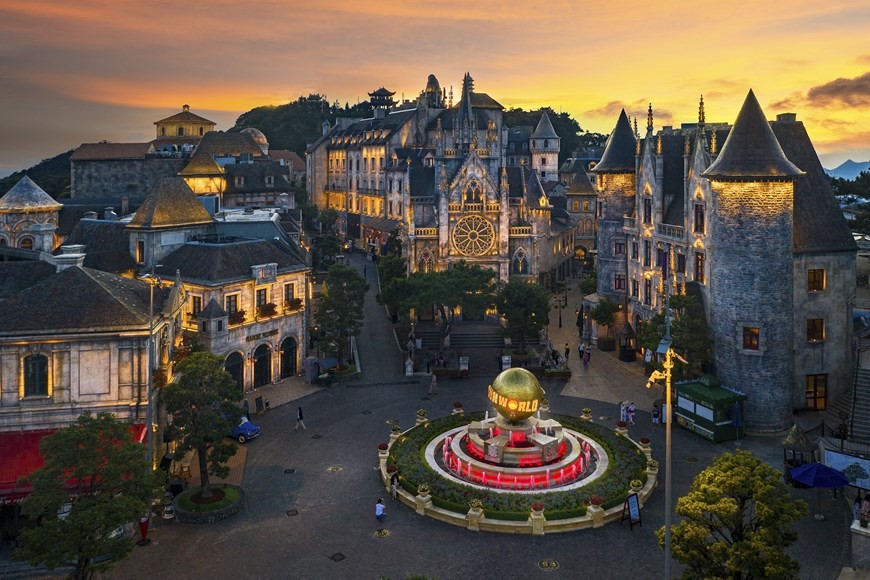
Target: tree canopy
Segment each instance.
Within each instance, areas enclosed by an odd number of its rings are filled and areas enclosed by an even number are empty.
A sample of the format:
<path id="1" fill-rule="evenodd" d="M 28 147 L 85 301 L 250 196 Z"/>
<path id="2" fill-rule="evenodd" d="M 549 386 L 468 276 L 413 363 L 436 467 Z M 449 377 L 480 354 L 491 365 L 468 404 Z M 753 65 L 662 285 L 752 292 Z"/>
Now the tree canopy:
<path id="1" fill-rule="evenodd" d="M 607 331 L 607 335 L 609 338 L 612 327 L 615 321 L 616 314 L 619 309 L 619 305 L 608 298 L 602 298 L 597 305 L 590 309 L 589 313 L 589 317 L 600 326 L 606 327 Z"/>
<path id="2" fill-rule="evenodd" d="M 211 498 L 209 475 L 225 478 L 229 472 L 227 462 L 236 452 L 236 446 L 226 440 L 232 429 L 240 421 L 243 414 L 238 404 L 242 397 L 242 393 L 233 378 L 224 368 L 222 358 L 207 352 L 194 352 L 180 362 L 174 368 L 180 377 L 161 391 L 167 412 L 173 417 L 173 427 L 183 435 L 175 452 L 180 456 L 191 450 L 197 450 L 203 499 Z"/>
<path id="3" fill-rule="evenodd" d="M 582 130 L 578 122 L 567 113 L 556 113 L 551 107 L 543 107 L 537 110 L 527 111 L 521 108 L 511 108 L 503 113 L 503 123 L 510 127 L 531 126 L 533 131 L 545 111 L 548 115 L 554 130 L 560 138 L 560 150 L 558 159 L 560 165 L 576 151 L 582 147 L 581 134 Z"/>
<path id="4" fill-rule="evenodd" d="M 22 512 L 39 526 L 25 528 L 21 534 L 22 547 L 15 552 L 15 558 L 35 564 L 44 564 L 50 569 L 72 563 L 74 567 L 73 578 L 90 578 L 94 572 L 108 570 L 112 561 L 125 557 L 133 546 L 128 536 L 112 534 L 116 529 L 137 520 L 146 513 L 159 485 L 147 458 L 144 446 L 133 441 L 129 424 L 117 420 L 109 413 L 100 413 L 96 417 L 86 412 L 70 425 L 43 439 L 39 446 L 45 464 L 27 478 L 34 489 L 22 504 Z M 95 559 L 106 556 L 106 560 L 95 563 Z"/>
<path id="5" fill-rule="evenodd" d="M 672 531 L 672 556 L 685 566 L 682 579 L 700 578 L 737 580 L 768 579 L 792 579 L 798 577 L 799 564 L 785 553 L 785 549 L 795 541 L 797 536 L 790 526 L 808 512 L 804 501 L 793 501 L 780 472 L 755 457 L 749 451 L 739 450 L 734 454 L 725 453 L 694 479 L 690 493 L 677 501 L 676 513 L 684 518 Z M 656 533 L 662 546 L 664 541 L 664 527 Z"/>
<path id="6" fill-rule="evenodd" d="M 670 306 L 672 313 L 671 329 L 672 347 L 689 362 L 688 366 L 680 364 L 674 367 L 673 371 L 676 381 L 700 376 L 712 357 L 712 341 L 703 308 L 697 297 L 690 295 L 671 295 Z M 655 351 L 666 331 L 664 309 L 642 325 L 639 335 L 639 343 L 645 348 Z"/>
<path id="7" fill-rule="evenodd" d="M 506 319 L 506 331 L 511 337 L 520 337 L 520 348 L 525 349 L 525 338 L 537 336 L 548 320 L 550 294 L 543 287 L 518 277 L 511 277 L 508 281 L 500 286 L 495 300 L 500 312 Z"/>
<path id="8" fill-rule="evenodd" d="M 346 359 L 346 344 L 349 337 L 358 335 L 361 331 L 364 318 L 364 299 L 369 286 L 362 276 L 353 268 L 336 263 L 329 270 L 315 316 L 316 321 L 320 329 L 320 348 L 329 354 L 336 356 L 342 365 Z"/>

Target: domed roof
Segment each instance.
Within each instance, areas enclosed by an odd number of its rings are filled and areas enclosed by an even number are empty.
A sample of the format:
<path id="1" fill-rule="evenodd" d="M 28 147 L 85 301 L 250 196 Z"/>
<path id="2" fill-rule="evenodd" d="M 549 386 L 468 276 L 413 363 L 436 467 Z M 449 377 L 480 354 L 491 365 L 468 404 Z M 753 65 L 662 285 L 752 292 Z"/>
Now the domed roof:
<path id="1" fill-rule="evenodd" d="M 0 211 L 8 212 L 23 211 L 48 210 L 57 210 L 63 206 L 52 198 L 34 182 L 27 176 L 25 176 L 4 195 L 0 199 Z"/>
<path id="2" fill-rule="evenodd" d="M 239 133 L 250 135 L 253 140 L 259 145 L 268 145 L 268 140 L 263 132 L 258 129 L 252 127 L 244 129 Z"/>

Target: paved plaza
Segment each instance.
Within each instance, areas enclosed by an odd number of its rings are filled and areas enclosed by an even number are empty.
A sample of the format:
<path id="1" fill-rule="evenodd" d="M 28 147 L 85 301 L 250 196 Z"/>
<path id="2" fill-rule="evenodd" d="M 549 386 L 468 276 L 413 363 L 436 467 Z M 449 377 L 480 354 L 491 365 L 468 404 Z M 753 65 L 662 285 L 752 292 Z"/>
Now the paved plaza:
<path id="1" fill-rule="evenodd" d="M 405 578 L 412 575 L 433 578 L 662 578 L 664 556 L 653 534 L 664 522 L 664 430 L 652 431 L 648 412 L 654 399 L 662 395 L 661 387 L 648 391 L 639 365 L 620 362 L 609 353 L 593 351 L 590 370 L 581 369 L 574 349 L 569 363 L 575 375 L 568 381 L 543 383 L 554 413 L 578 415 L 582 407 L 593 407 L 596 422 L 615 427 L 618 400 L 633 400 L 639 409 L 637 426 L 629 428 L 632 438 L 651 437 L 655 456 L 662 464 L 658 489 L 644 508 L 642 527 L 610 524 L 600 529 L 535 537 L 472 532 L 423 517 L 387 496 L 375 470 L 378 444 L 388 439 L 390 419 L 396 419 L 404 429 L 413 425 L 416 410 L 424 407 L 432 418 L 450 413 L 453 401 L 461 401 L 468 410 L 488 409 L 485 388 L 492 376 L 440 381 L 438 396 L 426 397 L 428 378 L 401 376 L 401 360 L 385 311 L 375 303 L 376 285 L 374 269 L 368 262 L 367 275 L 372 288 L 367 297 L 365 327 L 358 343 L 363 376 L 351 382 L 317 390 L 295 378 L 261 390 L 271 402 L 272 411 L 252 419 L 262 427 L 262 437 L 248 444 L 241 480 L 247 495 L 244 510 L 232 519 L 210 526 L 157 523 L 151 546 L 137 549 L 108 575 L 113 578 Z M 836 579 L 849 557 L 849 504 L 823 494 L 821 508 L 827 519 L 818 522 L 810 514 L 798 523 L 799 542 L 790 550 L 801 562 L 801 579 Z M 778 468 L 782 466 L 781 436 L 751 436 L 742 441 L 714 445 L 678 428 L 673 437 L 674 500 L 687 492 L 694 476 L 719 454 L 739 448 L 749 449 Z M 549 329 L 554 345 L 576 344 L 572 295 L 561 330 L 552 322 Z M 374 519 L 374 507 L 378 497 L 385 497 L 388 515 L 383 523 Z M 294 432 L 296 405 L 303 406 L 308 431 Z M 794 497 L 806 499 L 815 512 L 815 491 L 793 490 Z M 559 568 L 547 572 L 538 564 L 553 559 Z M 362 271 L 363 257 L 355 255 L 352 263 Z M 376 533 L 383 527 L 389 533 L 384 538 Z"/>

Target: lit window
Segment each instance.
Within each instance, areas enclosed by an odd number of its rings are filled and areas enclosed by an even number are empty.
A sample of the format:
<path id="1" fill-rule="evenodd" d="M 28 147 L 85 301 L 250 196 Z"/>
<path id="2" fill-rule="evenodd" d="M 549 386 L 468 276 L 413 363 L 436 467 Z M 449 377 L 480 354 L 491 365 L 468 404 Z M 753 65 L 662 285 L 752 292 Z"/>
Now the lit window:
<path id="1" fill-rule="evenodd" d="M 757 327 L 743 327 L 743 336 L 742 340 L 743 346 L 743 350 L 759 350 L 760 329 Z"/>
<path id="2" fill-rule="evenodd" d="M 810 292 L 820 292 L 825 290 L 825 269 L 809 269 L 807 276 L 807 290 Z"/>
<path id="3" fill-rule="evenodd" d="M 820 411 L 826 409 L 826 400 L 827 374 L 806 375 L 806 402 L 807 410 Z"/>
<path id="4" fill-rule="evenodd" d="M 202 297 L 198 296 L 192 296 L 192 307 L 191 312 L 193 316 L 198 316 L 202 309 Z"/>
<path id="5" fill-rule="evenodd" d="M 812 342 L 817 342 L 825 340 L 825 334 L 824 319 L 807 319 L 807 341 Z"/>
<path id="6" fill-rule="evenodd" d="M 588 212 L 590 208 L 590 202 L 588 201 L 584 201 L 583 204 L 583 210 L 584 212 Z"/>
<path id="7" fill-rule="evenodd" d="M 650 198 L 643 198 L 643 224 L 652 224 L 652 204 Z"/>
<path id="8" fill-rule="evenodd" d="M 704 234 L 705 230 L 705 209 L 703 204 L 694 204 L 694 233 Z"/>

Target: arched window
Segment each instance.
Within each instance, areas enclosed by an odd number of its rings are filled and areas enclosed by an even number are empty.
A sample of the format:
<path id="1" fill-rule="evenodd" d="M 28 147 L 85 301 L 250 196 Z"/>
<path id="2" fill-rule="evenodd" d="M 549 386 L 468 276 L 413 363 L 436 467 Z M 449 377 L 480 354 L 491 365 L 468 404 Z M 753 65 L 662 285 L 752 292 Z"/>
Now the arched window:
<path id="1" fill-rule="evenodd" d="M 6 238 L 0 237 L 0 246 L 6 246 L 7 244 Z"/>
<path id="2" fill-rule="evenodd" d="M 465 199 L 466 203 L 476 203 L 482 201 L 482 193 L 480 185 L 476 180 L 472 180 L 466 187 L 466 194 Z"/>
<path id="3" fill-rule="evenodd" d="M 19 242 L 19 248 L 28 250 L 32 250 L 33 248 L 33 239 L 29 237 L 24 237 L 26 238 L 22 238 Z"/>
<path id="4" fill-rule="evenodd" d="M 199 129 L 199 134 L 201 137 L 204 133 L 204 130 L 201 126 Z"/>
<path id="5" fill-rule="evenodd" d="M 167 128 L 163 127 L 161 129 L 161 136 L 165 136 L 166 134 L 166 129 Z"/>
<path id="6" fill-rule="evenodd" d="M 24 397 L 37 396 L 48 396 L 48 357 L 43 355 L 30 355 L 24 359 Z"/>
<path id="7" fill-rule="evenodd" d="M 184 128 L 182 127 L 178 127 L 177 132 L 177 136 L 184 136 Z"/>
<path id="8" fill-rule="evenodd" d="M 518 250 L 515 255 L 513 261 L 512 266 L 512 270 L 513 274 L 522 275 L 528 274 L 528 262 L 523 251 L 524 250 Z"/>
<path id="9" fill-rule="evenodd" d="M 419 260 L 418 271 L 424 273 L 432 272 L 434 269 L 434 262 L 429 252 L 428 251 L 424 251 Z"/>

